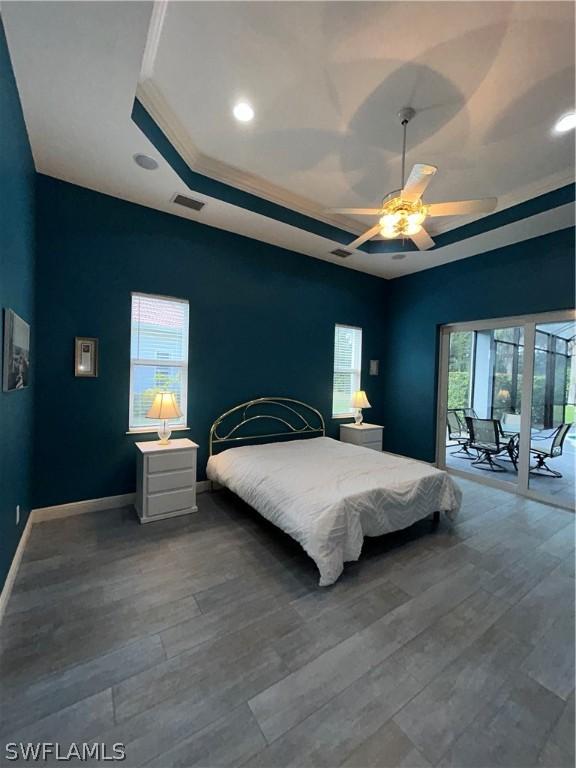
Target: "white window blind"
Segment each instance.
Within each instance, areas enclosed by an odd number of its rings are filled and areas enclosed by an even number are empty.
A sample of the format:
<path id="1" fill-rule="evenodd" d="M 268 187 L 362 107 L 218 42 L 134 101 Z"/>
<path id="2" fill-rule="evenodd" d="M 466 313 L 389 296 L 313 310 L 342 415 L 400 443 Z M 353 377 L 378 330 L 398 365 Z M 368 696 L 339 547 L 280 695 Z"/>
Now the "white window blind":
<path id="1" fill-rule="evenodd" d="M 129 430 L 147 430 L 153 431 L 159 422 L 145 417 L 157 392 L 166 391 L 175 393 L 182 414 L 182 418 L 169 421 L 171 426 L 185 426 L 187 421 L 188 336 L 189 324 L 189 305 L 187 301 L 166 297 L 132 293 L 131 333 L 131 360 L 130 385 Z"/>
<path id="2" fill-rule="evenodd" d="M 334 357 L 333 400 L 332 413 L 333 417 L 341 417 L 353 415 L 353 409 L 351 403 L 353 393 L 361 388 L 362 329 L 354 327 L 336 324 L 335 329 Z"/>

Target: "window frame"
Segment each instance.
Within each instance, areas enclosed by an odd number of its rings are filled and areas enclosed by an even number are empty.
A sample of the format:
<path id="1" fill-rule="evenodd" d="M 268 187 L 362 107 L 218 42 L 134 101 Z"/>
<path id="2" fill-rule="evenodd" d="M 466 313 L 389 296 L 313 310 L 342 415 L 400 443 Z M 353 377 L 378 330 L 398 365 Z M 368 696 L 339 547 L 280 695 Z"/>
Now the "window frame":
<path id="1" fill-rule="evenodd" d="M 334 412 L 334 388 L 335 376 L 340 373 L 351 374 L 357 378 L 353 381 L 357 386 L 353 388 L 352 393 L 362 389 L 361 381 L 362 371 L 362 355 L 363 333 L 362 327 L 352 325 L 344 323 L 335 323 L 334 328 L 333 344 L 334 352 L 332 379 L 332 406 L 331 404 L 332 419 L 352 418 L 355 414 L 351 404 L 347 412 Z M 335 352 L 337 328 L 342 328 L 352 330 L 360 333 L 359 353 L 358 368 L 344 369 L 336 368 L 336 356 Z"/>
<path id="2" fill-rule="evenodd" d="M 170 425 L 171 432 L 189 430 L 188 421 L 188 377 L 189 355 L 189 300 L 171 296 L 133 291 L 130 296 L 130 364 L 129 391 L 129 421 L 127 434 L 136 434 L 155 433 L 163 421 L 150 419 L 150 426 L 133 426 L 134 413 L 133 408 L 133 392 L 134 372 L 135 366 L 147 366 L 177 368 L 181 369 L 181 379 L 180 408 L 182 412 L 182 423 L 177 422 Z M 156 299 L 188 305 L 188 320 L 185 330 L 183 346 L 187 357 L 182 361 L 162 359 L 132 358 L 132 316 L 134 297 L 141 297 L 149 299 Z"/>

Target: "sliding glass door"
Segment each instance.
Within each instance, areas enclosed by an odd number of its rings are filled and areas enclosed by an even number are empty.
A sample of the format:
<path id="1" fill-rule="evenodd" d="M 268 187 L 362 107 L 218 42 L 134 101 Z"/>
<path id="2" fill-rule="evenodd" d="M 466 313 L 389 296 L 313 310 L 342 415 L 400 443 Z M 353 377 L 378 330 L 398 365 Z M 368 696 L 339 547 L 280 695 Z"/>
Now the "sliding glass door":
<path id="1" fill-rule="evenodd" d="M 480 475 L 486 473 L 499 477 L 501 482 L 516 484 L 518 479 L 519 431 L 521 412 L 523 377 L 523 328 L 518 326 L 501 328 L 485 328 L 477 327 L 472 330 L 453 331 L 449 332 L 449 354 L 447 392 L 445 463 L 448 468 Z"/>
<path id="2" fill-rule="evenodd" d="M 576 433 L 574 422 L 576 394 L 576 367 L 572 363 L 576 334 L 576 321 L 536 324 L 532 398 L 529 488 L 537 493 L 551 496 L 555 502 L 570 504 L 574 502 L 575 487 Z"/>
<path id="3" fill-rule="evenodd" d="M 453 472 L 563 506 L 574 507 L 574 462 L 576 450 L 576 431 L 573 426 L 576 395 L 576 365 L 571 366 L 576 336 L 576 321 L 573 311 L 547 315 L 511 318 L 444 326 L 441 330 L 440 375 L 438 399 L 437 461 L 440 466 Z"/>

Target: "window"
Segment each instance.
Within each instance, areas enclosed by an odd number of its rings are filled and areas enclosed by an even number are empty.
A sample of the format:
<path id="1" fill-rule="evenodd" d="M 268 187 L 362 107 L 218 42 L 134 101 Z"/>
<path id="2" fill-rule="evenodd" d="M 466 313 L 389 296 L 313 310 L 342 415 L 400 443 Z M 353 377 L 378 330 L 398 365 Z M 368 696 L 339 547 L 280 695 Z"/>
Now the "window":
<path id="1" fill-rule="evenodd" d="M 131 333 L 131 360 L 130 383 L 129 429 L 137 431 L 153 431 L 159 422 L 145 417 L 157 392 L 164 391 L 174 392 L 182 414 L 181 418 L 170 422 L 172 427 L 185 426 L 187 419 L 188 338 L 189 318 L 189 305 L 187 301 L 165 297 L 132 293 Z"/>
<path id="2" fill-rule="evenodd" d="M 333 398 L 332 417 L 347 417 L 353 415 L 353 410 L 351 404 L 353 393 L 361 388 L 362 329 L 338 324 L 335 327 L 334 358 Z"/>

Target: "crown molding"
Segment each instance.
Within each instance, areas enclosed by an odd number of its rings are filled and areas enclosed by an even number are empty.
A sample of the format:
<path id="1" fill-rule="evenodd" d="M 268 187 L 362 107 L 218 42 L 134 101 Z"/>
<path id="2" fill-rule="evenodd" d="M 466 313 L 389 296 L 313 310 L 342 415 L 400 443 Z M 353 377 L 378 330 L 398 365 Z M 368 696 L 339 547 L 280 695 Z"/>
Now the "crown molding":
<path id="1" fill-rule="evenodd" d="M 168 0 L 155 0 L 153 7 L 141 66 L 140 77 L 142 81 L 152 78 L 160 41 L 162 31 L 168 6 Z"/>
<path id="2" fill-rule="evenodd" d="M 260 177 L 205 155 L 197 149 L 186 130 L 156 83 L 150 78 L 138 84 L 137 97 L 147 111 L 191 170 L 307 216 L 355 234 L 361 234 L 366 228 L 366 224 L 338 214 L 330 215 L 316 203 L 306 198 L 299 196 Z M 573 173 L 563 171 L 516 190 L 512 193 L 498 197 L 498 204 L 495 214 L 574 182 Z M 488 214 L 477 216 L 460 217 L 457 221 L 436 224 L 432 237 L 436 237 L 480 220 Z M 375 237 L 376 242 L 384 238 Z"/>
<path id="3" fill-rule="evenodd" d="M 364 225 L 356 220 L 330 213 L 315 202 L 291 192 L 256 175 L 227 164 L 201 153 L 154 80 L 154 69 L 168 7 L 169 0 L 155 0 L 152 11 L 142 62 L 136 96 L 160 128 L 183 159 L 192 170 L 302 214 L 357 235 L 361 234 L 365 229 Z"/>
<path id="4" fill-rule="evenodd" d="M 327 213 L 321 206 L 307 198 L 295 194 L 256 175 L 210 157 L 200 152 L 158 86 L 151 77 L 138 83 L 136 97 L 150 115 L 191 170 L 297 212 L 338 228 L 347 230 L 352 234 L 361 234 L 366 228 L 361 222 L 339 215 Z"/>
<path id="5" fill-rule="evenodd" d="M 327 212 L 316 202 L 292 192 L 261 177 L 202 153 L 194 143 L 188 131 L 154 79 L 154 70 L 162 35 L 169 0 L 154 0 L 136 95 L 137 99 L 186 165 L 193 172 L 294 212 L 350 233 L 351 239 L 365 231 L 367 225 L 364 220 Z M 537 182 L 526 185 L 506 195 L 499 196 L 496 211 L 488 216 L 493 216 L 540 196 L 574 182 L 573 173 L 562 171 Z M 435 221 L 431 233 L 434 238 L 448 237 L 453 230 L 463 231 L 488 215 L 482 214 Z M 376 252 L 400 253 L 411 249 L 405 246 L 395 248 L 390 241 L 380 242 L 385 239 L 377 235 L 373 240 Z M 359 251 L 370 252 L 370 246 L 361 246 Z"/>
<path id="6" fill-rule="evenodd" d="M 574 183 L 574 173 L 562 171 L 551 175 L 545 179 L 525 185 L 511 193 L 498 196 L 498 204 L 495 210 L 490 214 L 484 214 L 459 217 L 459 221 L 444 224 L 438 223 L 435 227 L 433 237 L 437 237 L 442 234 L 479 220 L 489 215 L 500 212 L 548 193 L 570 184 Z"/>

